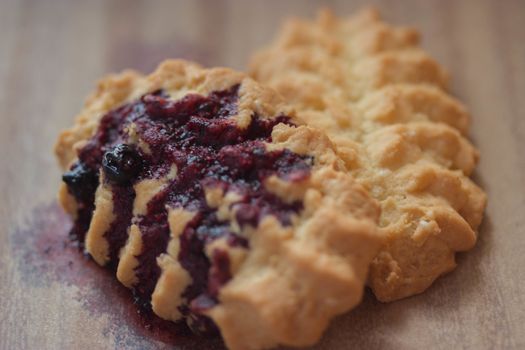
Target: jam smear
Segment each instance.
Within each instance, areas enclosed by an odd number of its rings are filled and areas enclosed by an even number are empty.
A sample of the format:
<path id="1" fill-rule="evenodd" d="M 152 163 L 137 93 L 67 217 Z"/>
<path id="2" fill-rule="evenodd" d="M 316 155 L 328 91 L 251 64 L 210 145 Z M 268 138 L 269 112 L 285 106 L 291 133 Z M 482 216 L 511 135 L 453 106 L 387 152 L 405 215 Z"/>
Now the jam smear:
<path id="1" fill-rule="evenodd" d="M 135 197 L 135 192 L 132 186 L 123 186 L 115 185 L 111 187 L 115 217 L 104 237 L 108 241 L 110 262 L 111 268 L 117 268 L 118 256 L 120 250 L 126 243 L 128 236 L 128 227 L 132 219 L 133 204 Z"/>
<path id="2" fill-rule="evenodd" d="M 57 285 L 63 292 L 63 300 L 58 302 L 74 310 L 79 307 L 83 308 L 82 318 L 86 327 L 91 327 L 90 322 L 96 322 L 102 318 L 109 320 L 101 333 L 97 333 L 95 328 L 91 329 L 94 339 L 90 344 L 105 340 L 113 344 L 119 349 L 151 350 L 158 349 L 227 350 L 219 338 L 203 338 L 194 335 L 184 322 L 174 322 L 162 320 L 151 311 L 139 308 L 134 303 L 130 291 L 116 280 L 112 271 L 108 269 L 102 269 L 87 255 L 79 254 L 77 241 L 72 241 L 67 237 L 71 224 L 70 219 L 56 202 L 39 205 L 29 212 L 24 224 L 10 231 L 9 249 L 13 252 L 13 264 L 20 278 L 21 288 L 29 290 L 35 295 L 44 296 L 52 290 L 57 293 Z"/>
<path id="3" fill-rule="evenodd" d="M 230 263 L 227 252 L 215 248 L 210 260 L 205 253 L 205 247 L 215 239 L 224 238 L 229 246 L 249 249 L 248 239 L 230 230 L 230 223 L 217 218 L 217 208 L 210 207 L 206 202 L 205 191 L 212 189 L 219 190 L 224 194 L 234 192 L 239 199 L 230 206 L 240 226 L 256 228 L 264 217 L 271 215 L 283 225 L 291 225 L 293 218 L 303 207 L 300 201 L 286 202 L 266 189 L 263 182 L 270 176 L 277 176 L 289 182 L 301 181 L 308 178 L 313 159 L 287 150 L 268 151 L 264 142 L 270 142 L 273 127 L 279 123 L 292 124 L 287 116 L 278 116 L 270 119 L 254 114 L 247 128 L 240 128 L 234 117 L 237 113 L 239 85 L 226 90 L 213 92 L 206 96 L 191 94 L 174 101 L 163 91 L 153 92 L 110 112 L 103 117 L 95 135 L 80 152 L 78 163 L 73 166 L 71 173 L 79 166 L 97 175 L 102 167 L 105 181 L 112 187 L 116 219 L 105 236 L 110 243 L 112 263 L 118 259 L 116 254 L 125 243 L 128 228 L 132 219 L 131 215 L 134 196 L 133 184 L 140 180 L 164 178 L 176 166 L 177 176 L 149 202 L 146 215 L 134 219 L 142 234 L 143 251 L 137 258 L 139 263 L 135 271 L 138 281 L 133 290 L 136 302 L 146 310 L 150 308 L 150 299 L 161 271 L 156 262 L 157 257 L 166 251 L 170 236 L 167 218 L 169 208 L 181 208 L 194 213 L 193 219 L 187 224 L 179 238 L 179 263 L 191 274 L 192 282 L 182 294 L 187 303 L 179 308 L 193 332 L 201 334 L 214 334 L 218 332 L 212 321 L 204 315 L 205 311 L 217 303 L 220 288 L 231 278 Z M 80 203 L 94 197 L 94 189 L 86 188 L 87 195 L 76 196 L 77 189 L 66 181 L 70 191 Z M 134 145 L 129 134 L 131 129 L 141 139 L 142 147 Z"/>

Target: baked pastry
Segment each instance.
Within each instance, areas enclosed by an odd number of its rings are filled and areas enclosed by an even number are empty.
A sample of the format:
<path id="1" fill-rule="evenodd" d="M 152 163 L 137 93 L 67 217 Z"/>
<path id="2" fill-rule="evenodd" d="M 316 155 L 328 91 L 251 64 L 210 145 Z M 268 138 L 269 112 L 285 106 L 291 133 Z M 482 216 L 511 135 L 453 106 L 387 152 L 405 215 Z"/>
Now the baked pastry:
<path id="1" fill-rule="evenodd" d="M 469 124 L 469 116 L 464 106 L 446 93 L 447 75 L 441 67 L 418 46 L 418 34 L 414 29 L 392 27 L 382 22 L 375 10 L 367 10 L 350 19 L 338 19 L 328 11 L 322 11 L 316 21 L 294 19 L 288 21 L 273 44 L 253 57 L 249 71 L 255 79 L 275 89 L 297 108 L 298 113 L 308 124 L 325 131 L 338 147 L 355 177 L 381 204 L 380 228 L 388 240 L 372 262 L 368 284 L 380 301 L 391 301 L 422 292 L 439 276 L 455 268 L 455 252 L 469 250 L 474 246 L 486 201 L 485 193 L 469 179 L 478 159 L 478 152 L 465 138 Z"/>
<path id="2" fill-rule="evenodd" d="M 349 310 L 360 301 L 369 263 L 380 248 L 381 238 L 376 229 L 378 206 L 351 177 L 328 138 L 324 134 L 301 123 L 275 93 L 242 74 L 224 68 L 206 69 L 185 61 L 166 61 L 149 77 L 130 71 L 108 77 L 100 82 L 97 90 L 87 101 L 74 126 L 61 134 L 56 145 L 56 154 L 65 173 L 59 195 L 60 203 L 74 218 L 73 235 L 98 264 L 114 269 L 120 282 L 131 289 L 139 303 L 164 319 L 175 321 L 184 320 L 198 334 L 212 334 L 218 329 L 230 349 L 260 349 L 282 344 L 299 346 L 312 344 L 319 338 L 331 317 Z"/>

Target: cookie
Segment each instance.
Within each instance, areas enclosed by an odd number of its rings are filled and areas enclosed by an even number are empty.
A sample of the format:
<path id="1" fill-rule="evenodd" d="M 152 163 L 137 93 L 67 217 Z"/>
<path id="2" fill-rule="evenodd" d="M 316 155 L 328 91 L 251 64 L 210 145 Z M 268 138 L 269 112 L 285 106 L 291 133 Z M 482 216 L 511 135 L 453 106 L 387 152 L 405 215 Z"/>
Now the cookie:
<path id="1" fill-rule="evenodd" d="M 139 304 L 166 320 L 185 321 L 196 334 L 211 335 L 219 331 L 230 349 L 262 349 L 280 344 L 300 346 L 316 342 L 331 318 L 350 309 L 360 301 L 370 262 L 383 244 L 377 228 L 379 206 L 352 177 L 330 140 L 321 132 L 303 124 L 277 94 L 242 74 L 224 68 L 206 69 L 186 61 L 165 61 L 148 77 L 129 71 L 103 79 L 71 128 L 61 133 L 54 150 L 65 173 L 58 199 L 74 220 L 72 235 L 98 264 L 113 269 L 119 281 L 131 290 Z"/>
<path id="2" fill-rule="evenodd" d="M 379 300 L 390 301 L 423 292 L 440 276 L 455 268 L 455 252 L 470 250 L 474 245 L 486 202 L 485 193 L 469 179 L 478 159 L 478 152 L 465 137 L 469 126 L 469 114 L 461 103 L 446 93 L 448 77 L 442 67 L 418 46 L 418 34 L 414 29 L 393 27 L 381 21 L 376 10 L 367 10 L 349 19 L 338 19 L 328 11 L 323 11 L 315 21 L 295 19 L 288 21 L 273 44 L 252 57 L 250 72 L 255 79 L 274 88 L 296 107 L 300 117 L 310 125 L 324 130 L 337 146 L 351 172 L 381 205 L 380 229 L 388 239 L 372 263 L 368 283 Z"/>

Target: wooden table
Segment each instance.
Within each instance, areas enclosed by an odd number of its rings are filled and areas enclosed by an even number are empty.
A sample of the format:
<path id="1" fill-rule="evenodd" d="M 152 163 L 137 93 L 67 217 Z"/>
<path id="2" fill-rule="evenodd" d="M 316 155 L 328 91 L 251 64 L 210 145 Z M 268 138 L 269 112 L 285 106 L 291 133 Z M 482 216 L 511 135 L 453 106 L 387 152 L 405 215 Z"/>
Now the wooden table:
<path id="1" fill-rule="evenodd" d="M 160 60 L 169 57 L 183 57 L 209 65 L 226 65 L 242 69 L 252 51 L 270 40 L 282 19 L 289 15 L 312 15 L 321 1 L 118 1 L 38 1 L 0 0 L 0 167 L 0 349 L 12 349 L 213 348 L 209 342 L 199 346 L 185 340 L 179 342 L 151 332 L 138 325 L 134 307 L 129 307 L 127 292 L 64 243 L 70 222 L 56 206 L 55 197 L 60 177 L 51 149 L 59 130 L 70 125 L 84 98 L 102 74 L 129 67 L 150 72 Z M 475 179 L 488 191 L 489 203 L 479 242 L 473 251 L 459 256 L 459 267 L 422 295 L 386 305 L 377 302 L 369 294 L 356 310 L 336 320 L 316 349 L 505 349 L 525 349 L 525 157 L 523 153 L 525 133 L 525 1 L 396 1 L 384 0 L 376 3 L 390 22 L 418 26 L 425 39 L 424 46 L 451 71 L 453 91 L 469 106 L 473 116 L 472 138 L 481 151 L 481 161 Z M 340 14 L 349 14 L 365 1 L 325 1 Z"/>

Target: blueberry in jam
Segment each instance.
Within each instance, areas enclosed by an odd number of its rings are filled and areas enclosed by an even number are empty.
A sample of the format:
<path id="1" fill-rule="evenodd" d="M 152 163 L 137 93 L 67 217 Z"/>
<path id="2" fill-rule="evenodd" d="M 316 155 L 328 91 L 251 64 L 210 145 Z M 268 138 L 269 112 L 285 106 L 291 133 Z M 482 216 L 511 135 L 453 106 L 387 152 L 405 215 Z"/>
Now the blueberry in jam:
<path id="1" fill-rule="evenodd" d="M 292 217 L 302 209 L 302 202 L 286 202 L 266 189 L 263 181 L 274 175 L 290 182 L 305 180 L 309 175 L 313 159 L 287 150 L 268 151 L 264 143 L 271 142 L 272 129 L 279 123 L 293 125 L 287 116 L 262 117 L 254 113 L 247 128 L 240 128 L 233 117 L 238 113 L 239 85 L 229 88 L 206 95 L 189 94 L 178 100 L 173 100 L 163 91 L 156 91 L 107 113 L 101 120 L 98 130 L 79 154 L 79 166 L 97 173 L 101 166 L 112 189 L 115 219 L 105 236 L 110 246 L 111 261 L 118 262 L 118 253 L 125 243 L 131 221 L 138 225 L 142 236 L 142 253 L 136 257 L 139 265 L 134 269 L 137 282 L 133 288 L 136 303 L 146 308 L 150 308 L 150 299 L 161 272 L 156 260 L 159 255 L 165 253 L 170 237 L 169 227 L 167 222 L 168 208 L 181 208 L 196 213 L 180 235 L 178 261 L 191 275 L 192 282 L 181 295 L 187 302 L 179 308 L 191 329 L 198 334 L 212 334 L 217 330 L 211 320 L 204 315 L 205 311 L 219 302 L 219 289 L 232 278 L 228 252 L 216 249 L 208 259 L 204 248 L 215 239 L 223 238 L 232 247 L 249 248 L 249 240 L 241 234 L 233 232 L 229 222 L 218 219 L 217 210 L 207 204 L 205 191 L 213 188 L 220 189 L 223 193 L 234 192 L 239 199 L 231 207 L 241 228 L 256 227 L 265 216 L 272 215 L 283 225 L 291 225 Z M 147 214 L 132 218 L 133 201 L 135 197 L 133 186 L 138 180 L 165 178 L 174 166 L 178 175 L 147 204 Z M 137 136 L 147 145 L 151 152 L 142 153 L 130 142 L 127 131 L 132 123 Z M 71 193 L 77 191 L 74 181 L 65 179 Z M 96 178 L 95 186 L 84 188 L 92 197 L 98 183 Z"/>
<path id="2" fill-rule="evenodd" d="M 129 146 L 125 144 L 118 144 L 105 153 L 102 160 L 102 165 L 105 174 L 108 181 L 118 184 L 125 184 L 138 175 L 142 168 L 142 161 L 140 156 L 137 151 L 134 150 Z"/>
<path id="3" fill-rule="evenodd" d="M 98 177 L 98 171 L 95 170 L 86 166 L 81 162 L 75 162 L 72 166 L 69 171 L 62 175 L 62 179 L 67 186 L 69 192 L 75 199 L 77 203 L 77 217 L 71 230 L 70 235 L 72 239 L 78 242 L 79 248 L 83 248 L 85 235 L 88 230 L 94 208 L 94 200 L 95 192 L 99 182 Z"/>
<path id="4" fill-rule="evenodd" d="M 87 167 L 82 163 L 75 163 L 69 171 L 62 175 L 62 180 L 67 184 L 69 192 L 78 200 L 82 201 L 84 199 L 91 199 L 98 185 L 98 173 Z"/>

